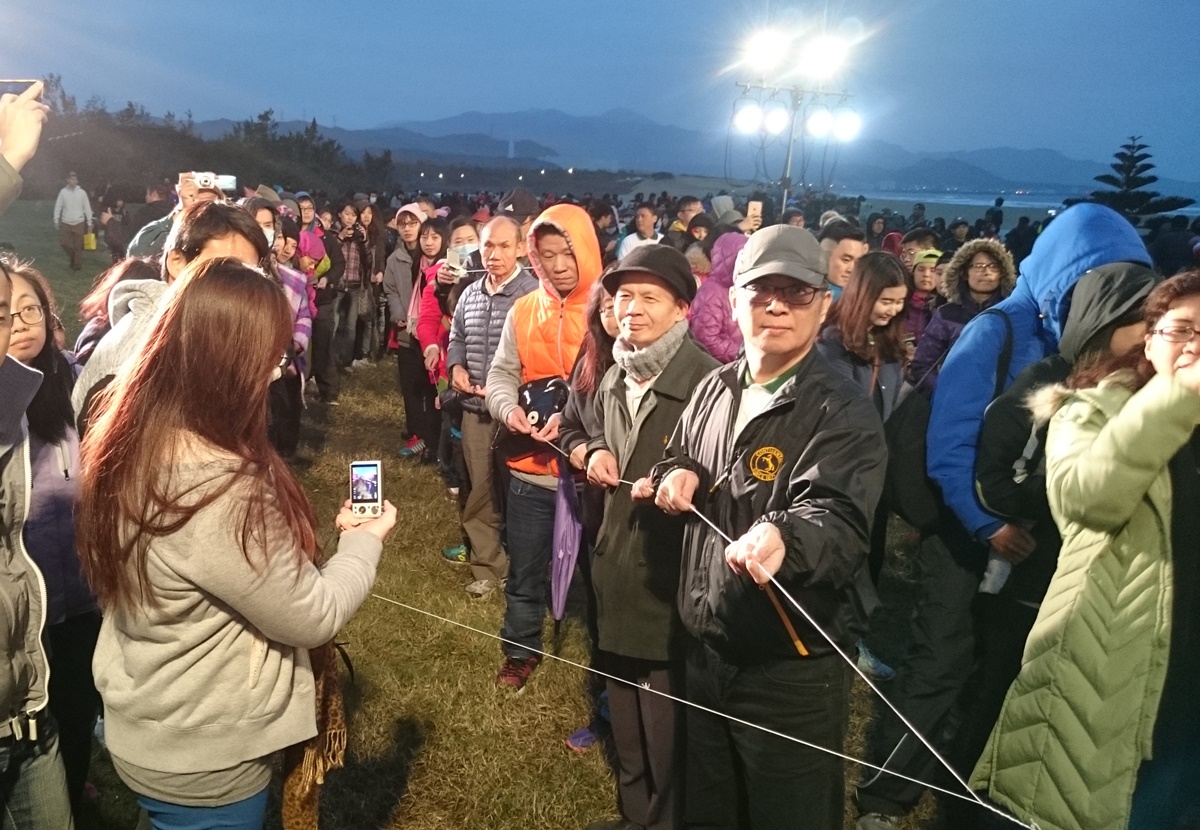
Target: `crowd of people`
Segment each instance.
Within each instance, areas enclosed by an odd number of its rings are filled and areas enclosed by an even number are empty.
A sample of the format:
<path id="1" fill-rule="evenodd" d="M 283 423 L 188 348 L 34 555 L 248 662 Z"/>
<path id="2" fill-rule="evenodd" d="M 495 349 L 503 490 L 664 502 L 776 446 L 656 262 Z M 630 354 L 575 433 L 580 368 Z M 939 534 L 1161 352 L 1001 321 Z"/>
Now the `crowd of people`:
<path id="1" fill-rule="evenodd" d="M 1104 206 L 1083 203 L 1036 227 L 1026 251 L 996 205 L 977 230 L 955 220 L 943 232 L 922 216 L 810 215 L 803 201 L 775 218 L 729 197 L 542 199 L 524 189 L 466 197 L 364 193 L 336 199 L 264 185 L 234 201 L 214 174 L 186 171 L 171 194 L 150 186 L 144 223 L 106 208 L 100 218 L 114 261 L 81 305 L 83 333 L 67 350 L 52 287 L 30 262 L 0 260 L 0 477 L 5 573 L 0 582 L 7 652 L 0 745 L 6 827 L 69 828 L 85 789 L 96 715 L 114 766 L 154 828 L 263 827 L 271 775 L 281 767 L 283 826 L 315 826 L 318 784 L 345 752 L 346 731 L 333 638 L 369 594 L 385 541 L 406 505 L 369 519 L 342 508 L 336 552 L 321 552 L 313 509 L 291 469 L 307 394 L 336 407 L 343 377 L 394 355 L 406 438 L 399 457 L 433 466 L 459 504 L 462 543 L 430 554 L 465 569 L 462 587 L 473 599 L 504 598 L 496 685 L 517 694 L 536 682 L 548 605 L 562 613 L 554 562 L 569 553 L 583 578 L 593 668 L 592 721 L 565 739 L 575 751 L 612 746 L 620 817 L 588 828 L 841 828 L 845 819 L 845 741 L 855 672 L 886 689 L 864 778 L 855 791 L 858 830 L 895 828 L 931 786 L 959 791 L 939 806 L 946 828 L 1036 825 L 1042 828 L 1176 828 L 1191 806 L 1200 765 L 1200 717 L 1187 692 L 1199 670 L 1200 606 L 1188 590 L 1200 570 L 1200 528 L 1189 507 L 1200 495 L 1200 269 L 1156 258 L 1130 222 Z M 919 590 L 909 650 L 887 662 L 869 649 L 893 514 L 910 526 Z M 0 211 L 14 199 L 46 113 L 34 95 L 0 99 Z M 69 197 L 54 214 L 73 264 L 78 224 Z"/>

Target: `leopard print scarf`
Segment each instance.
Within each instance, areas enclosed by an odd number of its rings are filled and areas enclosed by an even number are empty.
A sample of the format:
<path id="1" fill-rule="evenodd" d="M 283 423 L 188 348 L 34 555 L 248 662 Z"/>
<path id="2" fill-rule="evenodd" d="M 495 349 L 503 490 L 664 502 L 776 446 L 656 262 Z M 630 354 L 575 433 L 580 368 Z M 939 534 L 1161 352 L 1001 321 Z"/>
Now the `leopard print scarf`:
<path id="1" fill-rule="evenodd" d="M 333 642 L 309 651 L 316 698 L 317 735 L 305 742 L 288 747 L 284 756 L 284 778 L 282 800 L 282 822 L 285 830 L 317 830 L 319 821 L 319 793 L 327 772 L 343 766 L 347 741 L 347 731 L 343 697 L 338 670 L 337 654 Z"/>

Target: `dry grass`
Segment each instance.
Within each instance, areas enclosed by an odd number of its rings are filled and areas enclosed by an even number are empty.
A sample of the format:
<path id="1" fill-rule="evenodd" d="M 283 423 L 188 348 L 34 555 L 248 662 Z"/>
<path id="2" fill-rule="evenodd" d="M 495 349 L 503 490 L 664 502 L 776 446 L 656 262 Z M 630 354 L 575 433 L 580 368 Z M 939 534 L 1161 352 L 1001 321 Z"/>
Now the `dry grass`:
<path id="1" fill-rule="evenodd" d="M 493 681 L 501 657 L 497 641 L 371 597 L 343 633 L 357 676 L 347 690 L 351 742 L 347 766 L 331 775 L 322 794 L 322 826 L 325 830 L 489 828 L 583 828 L 589 821 L 616 816 L 613 778 L 601 751 L 579 756 L 565 749 L 563 738 L 588 720 L 583 671 L 551 660 L 538 669 L 525 692 L 517 697 L 497 689 Z M 300 473 L 322 520 L 328 523 L 345 494 L 348 462 L 354 458 L 383 458 L 385 494 L 400 508 L 401 521 L 387 544 L 375 591 L 379 594 L 490 633 L 500 630 L 504 599 L 498 594 L 476 602 L 463 592 L 469 572 L 441 561 L 440 547 L 459 541 L 455 506 L 432 469 L 394 458 L 400 442 L 401 414 L 391 362 L 347 377 L 340 407 L 329 409 L 317 404 L 307 413 Z M 898 658 L 905 640 L 912 590 L 903 531 L 893 533 L 894 565 L 885 572 L 884 593 L 895 605 L 880 621 L 873 643 L 885 658 Z M 131 799 L 104 759 L 97 757 L 93 777 L 101 791 L 92 826 L 100 830 L 133 827 L 137 817 Z M 862 758 L 876 702 L 860 682 L 855 689 L 847 753 Z M 582 621 L 570 617 L 563 623 L 560 656 L 586 663 L 586 635 Z M 929 798 L 904 826 L 910 830 L 926 826 L 933 810 Z M 848 788 L 858 777 L 854 766 L 848 768 Z M 848 806 L 846 828 L 853 827 L 855 811 Z M 326 537 L 327 548 L 334 544 L 332 528 Z"/>
<path id="2" fill-rule="evenodd" d="M 588 720 L 583 671 L 552 660 L 542 665 L 522 696 L 501 693 L 492 682 L 502 654 L 494 639 L 370 598 L 342 634 L 357 673 L 355 683 L 346 687 L 351 739 L 347 767 L 331 775 L 323 792 L 322 827 L 331 830 L 402 827 L 408 830 L 446 830 L 450 828 L 580 828 L 590 821 L 616 816 L 613 778 L 601 751 L 579 756 L 565 749 L 563 738 Z M 504 609 L 501 595 L 474 602 L 463 591 L 469 572 L 441 561 L 440 547 L 459 542 L 456 508 L 432 469 L 396 459 L 402 418 L 392 362 L 347 377 L 340 407 L 330 409 L 317 404 L 307 411 L 299 470 L 325 527 L 327 550 L 335 543 L 330 521 L 345 495 L 349 460 L 353 458 L 383 458 L 385 493 L 400 509 L 401 521 L 387 545 L 375 592 L 487 632 L 498 632 Z M 50 203 L 17 203 L 0 221 L 0 240 L 11 240 L 25 256 L 35 258 L 60 295 L 70 336 L 78 330 L 72 311 L 108 258 L 102 253 L 87 254 L 84 272 L 70 272 L 49 219 Z M 903 528 L 895 527 L 891 536 L 893 554 L 880 589 L 888 606 L 875 622 L 871 644 L 885 660 L 895 663 L 904 651 L 915 593 Z M 80 830 L 125 830 L 136 826 L 138 812 L 132 797 L 98 751 L 91 776 L 101 795 L 89 805 Z M 863 758 L 877 702 L 861 682 L 855 685 L 847 753 Z M 567 617 L 559 639 L 561 656 L 586 663 L 586 634 L 580 619 Z M 928 825 L 933 806 L 929 797 L 904 826 L 914 830 Z M 858 769 L 849 765 L 847 792 L 858 778 Z M 846 827 L 852 827 L 855 813 L 848 805 Z"/>
<path id="3" fill-rule="evenodd" d="M 615 815 L 614 781 L 601 751 L 579 756 L 565 749 L 563 738 L 588 720 L 584 672 L 556 661 L 545 662 L 519 697 L 497 690 L 493 681 L 500 659 L 499 643 L 489 638 L 371 597 L 343 632 L 357 676 L 347 690 L 351 744 L 347 766 L 331 775 L 323 791 L 322 826 L 325 830 L 488 828 L 581 828 L 590 821 Z M 504 599 L 499 595 L 472 601 L 462 589 L 469 579 L 468 570 L 443 563 L 440 548 L 459 541 L 455 504 L 432 469 L 394 458 L 400 442 L 401 414 L 392 364 L 386 363 L 346 378 L 341 407 L 330 409 L 315 403 L 307 414 L 300 474 L 323 522 L 328 524 L 345 494 L 348 463 L 354 458 L 383 458 L 385 494 L 400 508 L 401 520 L 386 547 L 374 592 L 489 633 L 500 630 Z M 873 644 L 884 658 L 895 659 L 902 653 L 913 589 L 902 528 L 893 528 L 894 566 L 885 571 L 884 594 L 893 605 L 878 623 Z M 93 806 L 92 826 L 100 830 L 134 827 L 137 809 L 104 758 L 98 756 L 93 775 L 102 796 Z M 847 753 L 863 758 L 876 702 L 863 684 L 856 683 Z M 586 634 L 581 620 L 569 617 L 563 624 L 560 656 L 586 663 Z M 929 798 L 904 826 L 910 830 L 926 826 L 933 810 Z M 858 773 L 852 765 L 848 770 L 848 792 Z M 855 812 L 848 806 L 846 827 L 852 828 Z M 328 550 L 335 543 L 332 528 L 325 539 Z"/>

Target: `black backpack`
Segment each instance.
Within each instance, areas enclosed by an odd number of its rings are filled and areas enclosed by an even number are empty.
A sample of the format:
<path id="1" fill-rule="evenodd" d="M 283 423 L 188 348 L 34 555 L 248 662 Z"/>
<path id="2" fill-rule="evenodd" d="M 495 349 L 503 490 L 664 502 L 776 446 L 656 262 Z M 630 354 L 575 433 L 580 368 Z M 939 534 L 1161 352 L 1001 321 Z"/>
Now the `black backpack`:
<path id="1" fill-rule="evenodd" d="M 885 437 L 889 453 L 884 486 L 884 504 L 906 522 L 923 533 L 933 532 L 938 527 L 943 505 L 939 487 L 928 477 L 926 461 L 927 435 L 931 413 L 931 400 L 915 388 L 897 405 L 884 425 Z M 980 314 L 996 314 L 1005 322 L 1005 340 L 997 361 L 995 388 L 991 400 L 995 400 L 1004 390 L 1013 354 L 1013 333 L 1011 321 L 1005 312 L 989 308 Z M 939 366 L 945 358 L 944 353 L 929 371 Z"/>

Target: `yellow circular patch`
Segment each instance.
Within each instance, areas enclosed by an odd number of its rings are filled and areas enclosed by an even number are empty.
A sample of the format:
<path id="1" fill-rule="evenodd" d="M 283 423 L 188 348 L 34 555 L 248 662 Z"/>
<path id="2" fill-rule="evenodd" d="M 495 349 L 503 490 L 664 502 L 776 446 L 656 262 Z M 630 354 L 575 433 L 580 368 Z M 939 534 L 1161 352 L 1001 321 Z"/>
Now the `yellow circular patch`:
<path id="1" fill-rule="evenodd" d="M 768 446 L 760 448 L 754 452 L 749 461 L 750 471 L 755 478 L 768 482 L 775 480 L 784 459 L 784 455 L 780 449 Z"/>

